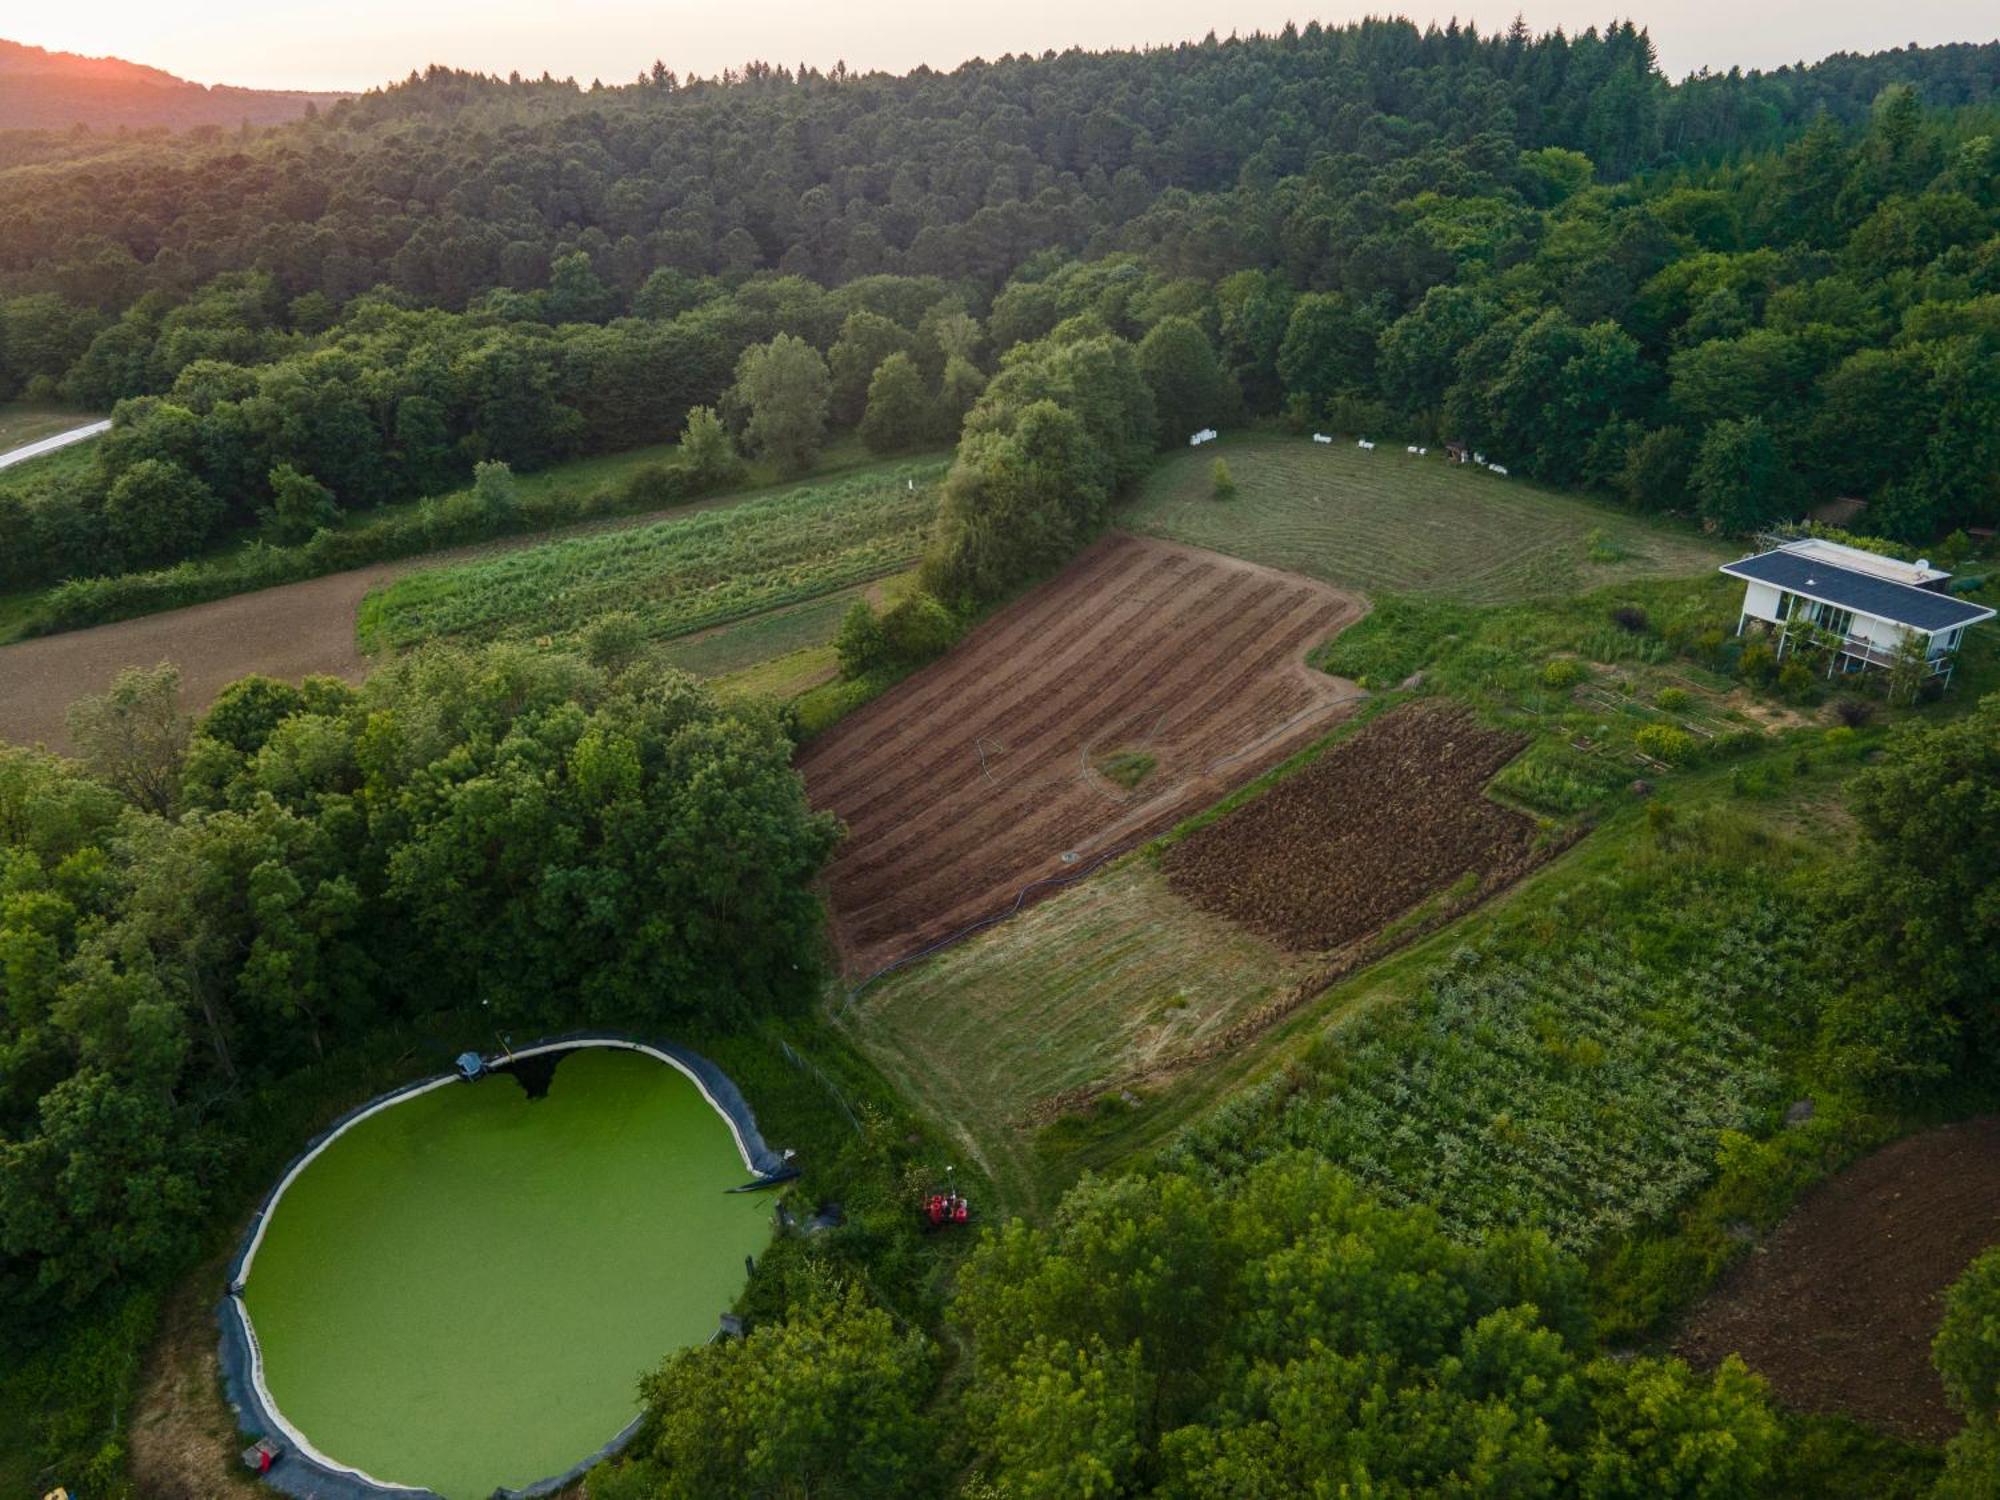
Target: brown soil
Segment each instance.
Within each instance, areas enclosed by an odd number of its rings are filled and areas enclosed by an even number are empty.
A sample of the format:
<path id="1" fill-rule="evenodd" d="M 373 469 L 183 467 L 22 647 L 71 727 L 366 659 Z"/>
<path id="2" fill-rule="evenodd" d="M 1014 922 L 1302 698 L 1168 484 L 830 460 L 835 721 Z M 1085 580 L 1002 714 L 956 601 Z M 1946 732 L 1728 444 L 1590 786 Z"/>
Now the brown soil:
<path id="1" fill-rule="evenodd" d="M 1310 580 L 1179 545 L 1115 534 L 1094 546 L 1060 576 L 988 621 L 949 655 L 845 720 L 807 747 L 798 760 L 814 804 L 838 813 L 850 832 L 827 875 L 837 937 L 850 972 L 865 973 L 1010 907 L 1026 885 L 1086 869 L 1092 860 L 1155 832 L 1274 763 L 1342 718 L 1361 694 L 1350 684 L 1307 667 L 1304 654 L 1363 614 L 1359 598 Z M 1129 794 L 1091 769 L 1091 756 L 1109 748 L 1153 754 L 1157 767 Z"/>
<path id="2" fill-rule="evenodd" d="M 1990 1116 L 1915 1135 L 1872 1155 L 1810 1193 L 1772 1236 L 1738 1265 L 1694 1315 L 1675 1348 L 1692 1362 L 1711 1367 L 1733 1351 L 1766 1378 L 1786 1404 L 1808 1412 L 1846 1414 L 1911 1440 L 1942 1442 L 1960 1427 L 1930 1359 L 1930 1345 L 1942 1316 L 1942 1295 L 1981 1251 L 2000 1240 L 2000 1116 Z"/>
<path id="3" fill-rule="evenodd" d="M 226 1496 L 253 1498 L 271 1493 L 235 1467 L 247 1440 L 239 1437 L 232 1412 L 222 1397 L 214 1305 L 224 1280 L 224 1263 L 218 1259 L 183 1281 L 168 1302 L 140 1383 L 129 1432 L 131 1474 L 140 1494 L 150 1500 L 214 1500 Z"/>
<path id="4" fill-rule="evenodd" d="M 367 591 L 419 564 L 405 561 L 350 571 L 175 610 L 0 647 L 0 740 L 67 751 L 66 713 L 77 697 L 104 692 L 120 669 L 171 661 L 181 669 L 183 709 L 199 713 L 227 683 L 252 672 L 294 680 L 309 674 L 331 674 L 359 681 L 369 665 L 355 643 L 355 612 Z"/>
<path id="5" fill-rule="evenodd" d="M 640 527 L 734 504 L 748 496 L 729 494 L 650 512 L 588 520 L 546 531 L 460 546 L 123 621 L 0 647 L 0 741 L 67 751 L 66 709 L 79 697 L 103 692 L 121 669 L 170 661 L 182 668 L 182 709 L 199 714 L 228 683 L 252 672 L 292 680 L 316 673 L 360 680 L 372 665 L 355 644 L 358 604 L 370 590 L 407 573 L 596 532 Z"/>
<path id="6" fill-rule="evenodd" d="M 1407 705 L 1374 722 L 1296 775 L 1167 850 L 1162 863 L 1174 890 L 1198 906 L 1226 917 L 1294 952 L 1334 949 L 1371 933 L 1470 874 L 1483 892 L 1511 882 L 1539 857 L 1534 822 L 1485 798 L 1482 788 L 1526 743 L 1521 736 L 1484 729 L 1465 711 L 1436 701 Z"/>

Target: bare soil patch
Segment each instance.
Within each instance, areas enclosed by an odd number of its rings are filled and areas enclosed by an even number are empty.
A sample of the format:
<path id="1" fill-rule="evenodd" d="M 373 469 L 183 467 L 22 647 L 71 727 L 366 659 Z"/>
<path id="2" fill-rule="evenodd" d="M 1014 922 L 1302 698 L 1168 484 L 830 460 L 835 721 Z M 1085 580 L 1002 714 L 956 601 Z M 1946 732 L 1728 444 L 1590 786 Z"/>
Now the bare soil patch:
<path id="1" fill-rule="evenodd" d="M 850 832 L 827 875 L 837 939 L 850 972 L 866 973 L 1010 907 L 1029 884 L 1086 870 L 1094 860 L 1155 832 L 1283 758 L 1341 718 L 1362 695 L 1352 684 L 1308 668 L 1304 654 L 1364 613 L 1359 598 L 1326 585 L 1192 548 L 1116 534 L 1092 547 L 1060 576 L 985 623 L 954 651 L 808 745 L 798 761 L 815 804 L 839 814 Z M 1132 791 L 1119 787 L 1094 770 L 1092 756 L 1112 750 L 1150 754 L 1155 766 Z"/>
<path id="2" fill-rule="evenodd" d="M 78 697 L 104 692 L 121 669 L 169 661 L 181 668 L 183 709 L 200 713 L 227 684 L 251 672 L 295 681 L 308 674 L 330 674 L 358 681 L 370 665 L 355 643 L 355 613 L 362 598 L 378 584 L 437 559 L 423 558 L 350 571 L 161 613 L 0 647 L 0 740 L 68 751 L 67 709 Z"/>
<path id="3" fill-rule="evenodd" d="M 1693 1316 L 1675 1348 L 1693 1363 L 1712 1367 L 1733 1351 L 1764 1376 L 1787 1404 L 1807 1412 L 1845 1414 L 1911 1440 L 1941 1442 L 1960 1427 L 1929 1357 L 1946 1290 L 1985 1247 L 2000 1241 L 2000 1116 L 1987 1116 L 1910 1137 L 1873 1154 L 1808 1194 L 1774 1234 L 1737 1266 Z"/>
<path id="4" fill-rule="evenodd" d="M 1374 932 L 1432 896 L 1469 877 L 1481 896 L 1514 880 L 1541 857 L 1535 822 L 1484 797 L 1483 786 L 1525 746 L 1525 737 L 1484 728 L 1465 710 L 1440 702 L 1419 702 L 1380 718 L 1294 776 L 1168 849 L 1161 860 L 1173 889 L 1199 907 L 1230 918 L 1291 952 L 1332 950 Z"/>
<path id="5" fill-rule="evenodd" d="M 237 1456 L 246 1440 L 239 1436 L 233 1414 L 221 1396 L 218 1338 L 213 1306 L 225 1278 L 223 1261 L 216 1259 L 182 1282 L 168 1301 L 140 1383 L 130 1426 L 130 1468 L 140 1494 L 151 1500 L 219 1500 L 223 1496 L 247 1499 L 272 1493 L 237 1469 Z"/>

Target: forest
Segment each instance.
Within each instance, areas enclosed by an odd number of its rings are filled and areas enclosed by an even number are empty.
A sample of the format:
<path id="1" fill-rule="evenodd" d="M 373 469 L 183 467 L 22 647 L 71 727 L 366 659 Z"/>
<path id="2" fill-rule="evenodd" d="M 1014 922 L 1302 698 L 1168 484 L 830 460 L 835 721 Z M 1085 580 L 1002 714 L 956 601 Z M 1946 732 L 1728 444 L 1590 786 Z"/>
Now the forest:
<path id="1" fill-rule="evenodd" d="M 458 488 L 482 460 L 524 468 L 673 438 L 693 407 L 719 407 L 737 440 L 757 447 L 747 404 L 729 402 L 744 353 L 780 337 L 805 341 L 829 368 L 828 420 L 857 426 L 885 360 L 898 429 L 946 436 L 1017 345 L 1049 336 L 1148 342 L 1162 445 L 1211 420 L 1267 419 L 1420 442 L 1464 441 L 1518 472 L 1743 533 L 1838 496 L 1869 500 L 1864 528 L 1913 543 L 1995 519 L 2000 458 L 2000 121 L 1989 98 L 1997 48 L 1951 47 L 1668 84 L 1631 26 L 1568 38 L 1375 23 L 1145 53 L 1018 59 L 890 81 L 755 67 L 714 82 L 658 74 L 614 90 L 431 73 L 293 125 L 232 140 L 51 141 L 0 180 L 0 390 L 115 410 L 117 426 L 90 463 L 0 484 L 0 586 L 24 587 L 171 565 L 235 537 L 294 547 L 354 512 Z"/>
<path id="2" fill-rule="evenodd" d="M 879 455 L 957 448 L 870 502 L 924 557 L 898 618 L 855 606 L 838 646 L 850 667 L 904 669 L 1089 542 L 1158 454 L 1212 424 L 1474 447 L 1519 475 L 1734 538 L 1849 496 L 1860 533 L 1923 548 L 2000 518 L 2000 44 L 1951 46 L 1669 81 L 1634 24 L 1566 36 L 1381 20 L 1140 52 L 1010 57 L 899 78 L 755 63 L 710 80 L 654 69 L 616 87 L 433 70 L 279 127 L 178 135 L 0 132 L 0 395 L 112 412 L 101 441 L 0 479 L 0 591 L 47 591 L 33 628 L 60 629 L 581 515 L 524 507 L 513 479 L 572 458 L 675 442 L 606 508 L 661 509 L 738 484 L 746 457 L 794 477 L 846 430 Z M 660 666 L 639 613 L 584 617 L 542 640 L 416 648 L 356 684 L 247 678 L 189 718 L 169 668 L 131 671 L 73 713 L 74 760 L 0 746 L 0 1345 L 0 1439 L 121 1494 L 130 1393 L 165 1300 L 213 1251 L 207 1223 L 242 1212 L 289 1114 L 354 1093 L 440 1036 L 590 1024 L 666 1027 L 765 1060 L 830 983 L 817 876 L 841 837 L 791 767 L 797 724 Z M 1614 1346 L 1576 1246 L 1663 1208 L 1646 1186 L 1528 1233 L 1403 1205 L 1322 1158 L 1380 1127 L 1368 1090 L 1409 1039 L 1383 1026 L 1333 1089 L 1301 1067 L 1134 1171 L 1075 1182 L 1050 1215 L 938 1253 L 905 1212 L 926 1130 L 879 1082 L 813 1179 L 845 1201 L 854 1230 L 829 1246 L 779 1239 L 745 1295 L 751 1336 L 681 1351 L 645 1378 L 646 1426 L 591 1495 L 1287 1496 L 1334 1484 L 1356 1492 L 1734 1496 L 1823 1492 L 1859 1449 L 1810 1445 L 1740 1363 L 1710 1371 Z M 1827 983 L 1797 1042 L 1844 1090 L 1941 1112 L 1994 1068 L 1997 696 L 1947 721 L 1875 735 L 1839 814 L 1860 850 L 1851 885 L 1661 888 L 1736 905 L 1710 925 L 1723 958 L 1754 948 L 1803 988 L 1802 921 L 1833 922 L 1866 964 Z M 1936 1364 L 1966 1431 L 1913 1466 L 1944 1500 L 1992 1499 L 2000 1432 L 2000 1272 L 1990 1255 L 1953 1292 Z M 1614 986 L 1608 1051 L 1654 1052 L 1655 976 L 1687 956 L 1604 945 L 1555 968 L 1473 954 L 1426 998 L 1452 1015 L 1492 992 Z M 687 533 L 724 584 L 753 563 L 790 589 L 840 561 L 739 531 L 765 513 L 797 520 L 832 484 L 725 514 Z M 462 634 L 552 610 L 554 565 L 618 588 L 616 536 L 482 574 Z M 1674 1022 L 1743 1089 L 1777 1087 L 1692 988 Z M 1591 899 L 1630 937 L 1668 898 L 1607 880 Z M 1647 1294 L 1692 1271 L 1642 1243 L 1618 1273 Z M 1496 1027 L 1431 1042 L 1448 1057 L 1536 1041 Z M 1696 837 L 1656 807 L 1633 836 L 1667 852 Z M 1707 1137 L 1672 1143 L 1682 1187 L 1709 1172 Z M 830 1108 L 815 1085 L 774 1069 L 784 1109 Z"/>

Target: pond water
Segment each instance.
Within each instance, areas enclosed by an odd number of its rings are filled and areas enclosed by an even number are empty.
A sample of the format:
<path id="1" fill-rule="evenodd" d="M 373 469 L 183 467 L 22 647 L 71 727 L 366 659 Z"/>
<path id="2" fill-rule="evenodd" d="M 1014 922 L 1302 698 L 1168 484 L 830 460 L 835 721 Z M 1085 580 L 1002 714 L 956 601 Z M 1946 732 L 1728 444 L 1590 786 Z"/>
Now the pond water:
<path id="1" fill-rule="evenodd" d="M 341 1134 L 293 1180 L 276 1205 L 244 1286 L 244 1300 L 263 1352 L 266 1385 L 281 1414 L 323 1454 L 385 1482 L 429 1488 L 457 1500 L 559 1474 L 609 1441 L 639 1410 L 637 1380 L 674 1348 L 707 1340 L 745 1281 L 744 1259 L 769 1241 L 772 1199 L 726 1191 L 750 1178 L 725 1120 L 679 1070 L 640 1052 L 590 1046 L 563 1055 L 546 1097 L 532 1100 L 506 1075 L 435 1089 L 384 1109 Z"/>

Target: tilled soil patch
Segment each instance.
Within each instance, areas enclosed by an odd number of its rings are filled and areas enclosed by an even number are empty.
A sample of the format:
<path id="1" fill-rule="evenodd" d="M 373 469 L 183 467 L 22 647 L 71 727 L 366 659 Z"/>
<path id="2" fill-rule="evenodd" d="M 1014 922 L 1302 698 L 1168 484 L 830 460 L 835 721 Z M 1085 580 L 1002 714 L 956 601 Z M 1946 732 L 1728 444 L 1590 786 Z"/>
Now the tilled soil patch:
<path id="1" fill-rule="evenodd" d="M 1509 883 L 1542 857 L 1533 820 L 1486 799 L 1482 788 L 1526 744 L 1522 736 L 1482 728 L 1468 712 L 1440 702 L 1422 702 L 1391 712 L 1266 793 L 1168 849 L 1161 862 L 1175 890 L 1201 908 L 1223 915 L 1291 951 L 1333 950 L 1371 933 L 1470 875 L 1483 894 Z"/>
<path id="2" fill-rule="evenodd" d="M 814 804 L 839 814 L 849 835 L 826 875 L 837 934 L 849 972 L 866 973 L 1011 909 L 1218 797 L 1328 730 L 1362 697 L 1354 685 L 1309 668 L 1305 654 L 1362 615 L 1360 600 L 1325 585 L 1195 549 L 1114 534 L 1094 546 L 1057 577 L 989 620 L 955 649 L 806 746 L 798 760 Z M 1105 777 L 1092 762 L 1111 752 L 1148 756 L 1153 766 L 1130 790 Z"/>
<path id="3" fill-rule="evenodd" d="M 1771 1237 L 1738 1265 L 1693 1316 L 1675 1348 L 1693 1363 L 1711 1367 L 1734 1352 L 1768 1380 L 1785 1403 L 1802 1411 L 1845 1414 L 1914 1441 L 1943 1441 L 1961 1426 L 1931 1362 L 1930 1345 L 1942 1316 L 1942 1295 L 1981 1251 L 2000 1240 L 2000 1116 L 1990 1116 L 1911 1136 L 1870 1156 L 1809 1193 Z"/>

